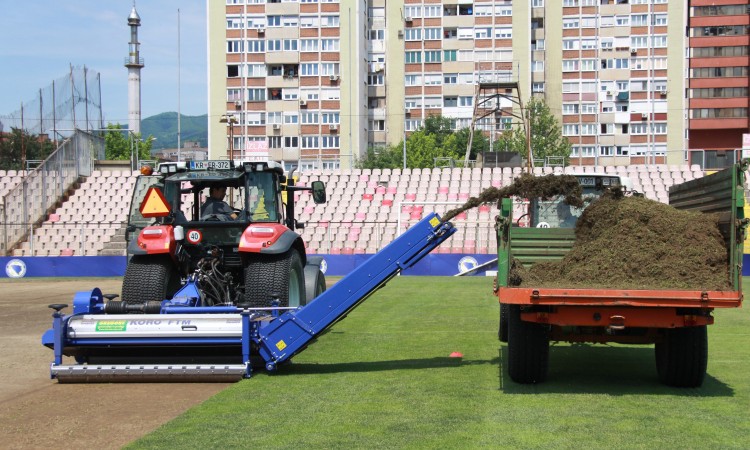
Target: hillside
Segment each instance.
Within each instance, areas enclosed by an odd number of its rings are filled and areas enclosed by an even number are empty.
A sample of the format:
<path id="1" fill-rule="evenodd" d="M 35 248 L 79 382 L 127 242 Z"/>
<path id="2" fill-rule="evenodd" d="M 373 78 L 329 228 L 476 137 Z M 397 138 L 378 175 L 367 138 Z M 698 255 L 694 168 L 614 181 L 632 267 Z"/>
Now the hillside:
<path id="1" fill-rule="evenodd" d="M 147 137 L 152 134 L 157 139 L 153 143 L 153 149 L 177 148 L 177 112 L 166 112 L 157 115 L 151 116 L 142 120 L 141 125 L 142 136 Z M 190 116 L 182 115 L 181 124 L 181 141 L 196 141 L 200 142 L 202 147 L 207 147 L 207 124 L 208 115 L 194 116 Z"/>

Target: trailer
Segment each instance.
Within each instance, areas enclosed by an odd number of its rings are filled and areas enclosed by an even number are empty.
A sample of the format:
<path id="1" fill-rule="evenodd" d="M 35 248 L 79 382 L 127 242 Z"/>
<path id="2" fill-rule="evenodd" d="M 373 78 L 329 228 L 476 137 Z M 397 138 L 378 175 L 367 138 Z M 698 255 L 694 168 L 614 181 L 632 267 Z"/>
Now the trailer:
<path id="1" fill-rule="evenodd" d="M 129 381 L 229 381 L 252 377 L 253 367 L 262 367 L 271 372 L 303 350 L 319 336 L 404 269 L 411 267 L 456 232 L 455 227 L 432 212 L 330 288 L 302 307 L 280 306 L 278 299 L 270 298 L 268 307 L 204 305 L 199 279 L 193 276 L 169 299 L 162 300 L 156 312 L 129 314 L 109 311 L 115 295 L 104 294 L 98 289 L 76 293 L 71 314 L 63 314 L 64 304 L 53 304 L 53 327 L 44 333 L 41 343 L 55 351 L 50 370 L 51 377 L 61 383 Z M 73 357 L 76 364 L 65 364 L 62 357 Z"/>
<path id="2" fill-rule="evenodd" d="M 498 245 L 498 275 L 495 289 L 500 305 L 499 339 L 508 343 L 508 368 L 511 379 L 520 383 L 541 383 L 547 379 L 550 341 L 639 344 L 654 344 L 657 373 L 663 384 L 681 387 L 696 387 L 702 384 L 706 372 L 708 353 L 708 340 L 706 326 L 714 323 L 713 309 L 740 307 L 743 299 L 741 284 L 743 243 L 748 222 L 743 213 L 745 172 L 749 165 L 745 162 L 708 176 L 672 186 L 669 193 L 669 204 L 676 208 L 718 214 L 720 228 L 726 248 L 731 289 L 725 291 L 630 289 L 586 289 L 573 287 L 516 287 L 509 277 L 514 258 L 527 267 L 541 261 L 561 260 L 575 243 L 575 230 L 543 221 L 537 214 L 541 207 L 538 201 L 532 200 L 532 228 L 514 227 L 511 199 L 504 199 L 497 221 Z"/>

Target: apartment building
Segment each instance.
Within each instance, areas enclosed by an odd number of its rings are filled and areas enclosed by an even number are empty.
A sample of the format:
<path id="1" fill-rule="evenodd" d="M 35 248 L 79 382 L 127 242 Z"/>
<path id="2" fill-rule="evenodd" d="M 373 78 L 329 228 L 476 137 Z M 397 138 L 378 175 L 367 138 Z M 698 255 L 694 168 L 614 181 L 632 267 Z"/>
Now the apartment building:
<path id="1" fill-rule="evenodd" d="M 709 138 L 707 130 L 719 126 L 737 131 L 747 127 L 747 43 L 712 43 L 696 29 L 718 19 L 694 5 L 715 2 L 650 0 L 487 0 L 405 0 L 391 3 L 384 0 L 350 1 L 229 0 L 208 2 L 209 42 L 209 139 L 212 158 L 231 152 L 301 163 L 303 168 L 349 168 L 368 146 L 395 144 L 419 127 L 429 114 L 449 116 L 457 128 L 471 125 L 486 80 L 511 82 L 506 96 L 498 96 L 495 108 L 500 112 L 476 122 L 476 127 L 495 137 L 518 119 L 501 111 L 518 110 L 514 96 L 525 102 L 532 95 L 543 96 L 562 124 L 563 134 L 573 143 L 572 163 L 591 165 L 689 163 L 687 148 L 705 148 L 718 142 Z M 744 118 L 695 117 L 708 109 L 708 87 L 732 87 L 721 92 L 744 106 Z M 719 61 L 693 48 L 688 53 L 688 43 L 701 47 L 744 45 L 743 59 Z M 697 68 L 723 67 L 728 62 L 738 76 L 719 80 Z M 722 16 L 728 26 L 739 20 L 729 14 Z M 727 139 L 726 147 L 738 147 L 736 139 Z M 690 42 L 685 31 L 690 19 Z M 691 94 L 688 118 L 688 82 Z"/>
<path id="2" fill-rule="evenodd" d="M 746 2 L 734 0 L 692 0 L 690 4 L 688 30 L 690 42 L 689 75 L 689 139 L 690 157 L 697 163 L 713 167 L 722 167 L 733 162 L 735 157 L 734 150 L 743 147 L 743 134 L 749 133 L 748 110 L 750 99 L 748 92 L 748 67 L 750 63 L 748 52 L 750 41 L 748 34 L 750 27 L 750 6 Z"/>

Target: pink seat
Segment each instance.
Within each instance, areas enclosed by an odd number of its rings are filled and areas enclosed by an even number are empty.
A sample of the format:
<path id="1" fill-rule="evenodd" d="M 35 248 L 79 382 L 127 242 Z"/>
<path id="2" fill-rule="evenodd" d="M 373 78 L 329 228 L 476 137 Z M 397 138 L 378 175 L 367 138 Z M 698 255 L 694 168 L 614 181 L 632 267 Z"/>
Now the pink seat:
<path id="1" fill-rule="evenodd" d="M 393 205 L 393 200 L 391 199 L 383 199 L 382 202 L 382 206 L 387 206 L 389 207 Z"/>
<path id="2" fill-rule="evenodd" d="M 361 221 L 365 220 L 366 218 L 366 213 L 362 212 L 357 212 L 355 215 L 355 219 Z"/>
<path id="3" fill-rule="evenodd" d="M 397 192 L 397 187 L 395 186 L 389 186 L 387 189 L 387 194 L 396 194 Z"/>
<path id="4" fill-rule="evenodd" d="M 373 200 L 374 197 L 373 194 L 369 193 L 365 193 L 364 195 L 363 193 L 363 200 L 367 200 L 369 201 Z"/>
<path id="5" fill-rule="evenodd" d="M 376 193 L 381 195 L 386 193 L 386 188 L 382 186 L 378 186 L 376 189 Z"/>
<path id="6" fill-rule="evenodd" d="M 449 187 L 447 186 L 440 186 L 438 189 L 438 193 L 441 194 L 448 194 L 449 192 Z"/>
<path id="7" fill-rule="evenodd" d="M 416 200 L 416 193 L 408 193 L 405 195 L 405 199 L 408 201 L 412 201 Z"/>
<path id="8" fill-rule="evenodd" d="M 49 221 L 52 222 L 58 222 L 60 219 L 60 215 L 54 213 L 49 215 Z"/>
<path id="9" fill-rule="evenodd" d="M 479 206 L 479 212 L 490 212 L 491 209 L 489 205 L 483 204 Z"/>
<path id="10" fill-rule="evenodd" d="M 63 256 L 73 256 L 74 254 L 74 250 L 69 248 L 65 248 L 61 250 L 60 255 Z"/>

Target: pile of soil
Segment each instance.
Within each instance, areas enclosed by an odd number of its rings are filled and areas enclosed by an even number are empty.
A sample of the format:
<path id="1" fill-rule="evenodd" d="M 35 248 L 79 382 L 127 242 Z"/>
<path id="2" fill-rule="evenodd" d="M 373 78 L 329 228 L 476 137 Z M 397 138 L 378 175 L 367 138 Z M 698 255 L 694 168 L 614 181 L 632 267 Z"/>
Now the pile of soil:
<path id="1" fill-rule="evenodd" d="M 608 193 L 586 207 L 576 226 L 576 241 L 570 252 L 559 262 L 538 263 L 527 270 L 517 260 L 512 263 L 509 284 L 513 286 L 582 288 L 724 290 L 731 289 L 726 247 L 718 225 L 718 216 L 676 209 L 668 205 L 641 197 L 627 197 L 618 190 Z M 489 188 L 460 207 L 449 211 L 443 216 L 443 221 L 449 220 L 462 212 L 485 203 L 500 202 L 502 198 L 513 197 L 549 199 L 559 195 L 565 196 L 565 203 L 578 207 L 584 206 L 581 188 L 575 176 L 551 175 L 539 177 L 523 173 L 513 184 L 504 188 Z"/>
<path id="2" fill-rule="evenodd" d="M 576 177 L 568 175 L 548 175 L 540 177 L 525 173 L 517 177 L 511 185 L 501 188 L 491 187 L 485 190 L 477 197 L 471 197 L 464 205 L 446 212 L 441 221 L 445 222 L 465 211 L 483 204 L 496 202 L 500 208 L 500 203 L 503 198 L 517 197 L 524 198 L 538 198 L 545 200 L 561 195 L 565 196 L 564 203 L 581 208 L 583 206 L 582 189 Z"/>
<path id="3" fill-rule="evenodd" d="M 561 261 L 535 264 L 527 272 L 518 264 L 513 264 L 516 271 L 512 278 L 516 285 L 546 287 L 584 287 L 618 289 L 663 289 L 730 290 L 728 256 L 722 234 L 719 229 L 717 215 L 678 210 L 668 205 L 641 197 L 621 197 L 605 195 L 585 209 L 576 226 L 576 240 L 572 249 Z"/>

